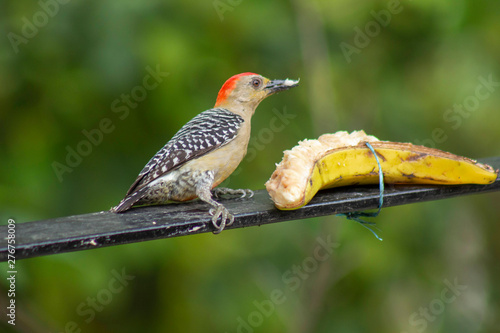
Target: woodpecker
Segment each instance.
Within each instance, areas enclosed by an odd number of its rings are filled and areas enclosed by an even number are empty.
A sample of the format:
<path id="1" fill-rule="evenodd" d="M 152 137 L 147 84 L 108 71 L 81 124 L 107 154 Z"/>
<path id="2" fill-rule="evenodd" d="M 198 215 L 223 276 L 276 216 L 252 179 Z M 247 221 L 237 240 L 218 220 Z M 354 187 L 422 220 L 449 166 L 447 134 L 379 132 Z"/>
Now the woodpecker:
<path id="1" fill-rule="evenodd" d="M 286 90 L 298 85 L 298 80 L 270 80 L 260 75 L 248 72 L 232 76 L 223 85 L 218 94 L 214 108 L 202 112 L 185 124 L 146 165 L 128 191 L 124 199 L 110 211 L 117 213 L 121 213 L 137 205 L 162 204 L 172 201 L 186 201 L 198 198 L 213 207 L 208 211 L 212 218 L 212 223 L 215 228 L 214 233 L 220 233 L 226 226 L 233 223 L 234 217 L 224 206 L 213 199 L 212 195 L 218 196 L 227 194 L 231 195 L 252 196 L 253 191 L 242 189 L 235 190 L 224 188 L 215 188 L 222 182 L 236 169 L 246 154 L 251 130 L 251 119 L 259 103 L 268 96 L 280 91 Z M 220 223 L 217 222 L 220 216 Z"/>

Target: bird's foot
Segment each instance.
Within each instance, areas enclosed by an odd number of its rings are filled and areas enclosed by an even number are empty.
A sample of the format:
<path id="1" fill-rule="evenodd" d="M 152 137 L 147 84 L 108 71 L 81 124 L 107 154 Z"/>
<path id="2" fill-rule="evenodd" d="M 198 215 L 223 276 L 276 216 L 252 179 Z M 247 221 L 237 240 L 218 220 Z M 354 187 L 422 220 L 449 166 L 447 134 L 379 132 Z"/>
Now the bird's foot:
<path id="1" fill-rule="evenodd" d="M 234 221 L 234 216 L 221 204 L 217 204 L 217 207 L 209 209 L 209 214 L 213 216 L 212 219 L 212 223 L 216 229 L 216 230 L 212 233 L 217 234 L 224 230 L 225 226 L 230 226 Z M 217 223 L 217 221 L 220 216 L 221 218 L 220 224 Z"/>
<path id="2" fill-rule="evenodd" d="M 216 188 L 212 190 L 213 195 L 218 198 L 219 198 L 223 195 L 239 195 L 241 199 L 242 198 L 248 197 L 249 198 L 253 197 L 254 193 L 252 190 L 248 189 L 238 189 L 220 188 Z"/>

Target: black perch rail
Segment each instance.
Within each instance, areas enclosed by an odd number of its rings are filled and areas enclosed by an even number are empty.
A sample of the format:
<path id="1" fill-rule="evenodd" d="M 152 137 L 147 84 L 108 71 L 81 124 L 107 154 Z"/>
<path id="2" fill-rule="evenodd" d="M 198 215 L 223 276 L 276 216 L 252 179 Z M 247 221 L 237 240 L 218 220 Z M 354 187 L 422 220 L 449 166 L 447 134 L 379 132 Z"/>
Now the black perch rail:
<path id="1" fill-rule="evenodd" d="M 121 215 L 105 211 L 16 224 L 15 229 L 15 260 L 39 256 L 69 252 L 164 238 L 189 235 L 214 231 L 210 217 L 207 213 L 209 206 L 202 202 L 195 201 L 187 203 L 135 208 Z M 345 187 L 320 191 L 306 207 L 292 211 L 280 211 L 274 207 L 273 203 L 265 190 L 258 190 L 252 198 L 223 199 L 219 200 L 235 215 L 234 223 L 225 229 L 240 228 L 280 222 L 377 208 L 379 201 L 379 186 Z M 449 198 L 458 196 L 496 191 L 500 191 L 500 177 L 494 183 L 487 185 L 423 186 L 386 185 L 384 193 L 384 207 Z M 9 252 L 7 243 L 8 225 L 0 226 L 0 261 L 7 261 Z M 480 162 L 490 164 L 496 169 L 500 169 L 500 156 L 480 160 Z"/>

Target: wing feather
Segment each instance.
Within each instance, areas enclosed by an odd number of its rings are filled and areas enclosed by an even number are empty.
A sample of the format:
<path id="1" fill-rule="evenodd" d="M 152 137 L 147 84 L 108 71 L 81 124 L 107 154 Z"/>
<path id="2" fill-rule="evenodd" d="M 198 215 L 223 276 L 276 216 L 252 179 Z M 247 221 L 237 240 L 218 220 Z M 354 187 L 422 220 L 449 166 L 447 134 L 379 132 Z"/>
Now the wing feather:
<path id="1" fill-rule="evenodd" d="M 128 191 L 127 197 L 136 192 L 151 182 L 173 170 L 177 169 L 187 162 L 196 158 L 202 156 L 231 142 L 236 136 L 241 125 L 244 121 L 242 117 L 222 108 L 216 108 L 202 112 L 184 125 L 160 151 L 154 155 L 139 174 L 137 178 Z"/>

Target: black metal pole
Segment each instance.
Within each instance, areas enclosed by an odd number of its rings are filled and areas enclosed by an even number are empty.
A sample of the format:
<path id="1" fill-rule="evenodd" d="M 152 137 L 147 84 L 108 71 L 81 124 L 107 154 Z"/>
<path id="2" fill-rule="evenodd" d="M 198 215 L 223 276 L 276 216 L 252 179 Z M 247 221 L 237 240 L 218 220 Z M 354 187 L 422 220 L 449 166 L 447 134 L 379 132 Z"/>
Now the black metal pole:
<path id="1" fill-rule="evenodd" d="M 135 208 L 123 214 L 117 214 L 106 211 L 16 224 L 15 258 L 20 259 L 67 252 L 76 251 L 170 237 L 182 236 L 212 231 L 211 218 L 208 214 L 208 206 L 199 200 L 187 203 Z M 239 228 L 266 224 L 376 208 L 379 201 L 379 191 L 378 186 L 346 187 L 320 191 L 308 205 L 300 209 L 292 211 L 278 211 L 265 190 L 258 190 L 252 198 L 219 200 L 236 216 L 235 223 L 226 229 Z M 448 198 L 477 193 L 483 193 L 500 190 L 500 177 L 494 183 L 486 185 L 434 186 L 386 186 L 384 194 L 384 207 Z M 8 261 L 8 226 L 0 226 L 0 261 Z M 500 157 L 480 160 L 500 169 Z"/>

